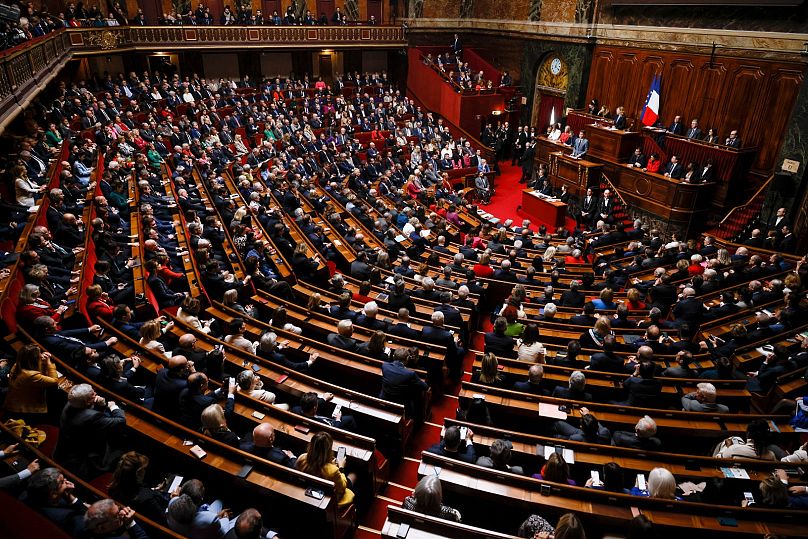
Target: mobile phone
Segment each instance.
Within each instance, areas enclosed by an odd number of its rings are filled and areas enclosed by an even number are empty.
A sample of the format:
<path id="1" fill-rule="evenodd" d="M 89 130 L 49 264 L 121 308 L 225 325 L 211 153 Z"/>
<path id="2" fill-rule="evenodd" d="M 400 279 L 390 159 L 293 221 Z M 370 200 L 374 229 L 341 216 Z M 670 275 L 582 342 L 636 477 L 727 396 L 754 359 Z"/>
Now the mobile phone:
<path id="1" fill-rule="evenodd" d="M 332 418 L 336 418 L 335 419 L 341 414 L 341 410 L 342 406 L 339 404 L 337 404 L 334 409 L 332 413 Z"/>
<path id="2" fill-rule="evenodd" d="M 260 420 L 264 418 L 266 414 L 256 411 L 255 410 L 252 414 L 253 417 Z"/>
<path id="3" fill-rule="evenodd" d="M 406 523 L 400 523 L 398 528 L 396 537 L 402 539 L 406 538 L 410 528 L 410 525 Z"/>
<path id="4" fill-rule="evenodd" d="M 309 488 L 310 489 L 306 489 L 305 494 L 307 496 L 318 500 L 322 500 L 324 498 L 324 494 L 323 491 L 318 490 Z"/>
<path id="5" fill-rule="evenodd" d="M 750 492 L 744 492 L 744 499 L 746 500 L 747 504 L 747 505 L 751 505 L 755 504 L 755 501 L 752 493 Z"/>
<path id="6" fill-rule="evenodd" d="M 467 427 L 460 427 L 460 439 L 462 440 L 466 440 L 468 429 Z"/>
<path id="7" fill-rule="evenodd" d="M 257 373 L 258 372 L 261 370 L 259 366 L 254 364 L 251 367 L 252 370 Z"/>
<path id="8" fill-rule="evenodd" d="M 197 445 L 195 445 L 190 448 L 190 452 L 199 459 L 203 459 L 207 454 L 202 448 Z"/>
<path id="9" fill-rule="evenodd" d="M 294 428 L 295 430 L 304 434 L 309 434 L 310 430 L 307 426 L 303 425 L 296 425 Z"/>
<path id="10" fill-rule="evenodd" d="M 600 478 L 599 471 L 595 470 L 590 471 L 590 475 L 592 482 L 593 486 L 598 486 L 602 483 L 600 483 Z"/>
<path id="11" fill-rule="evenodd" d="M 341 461 L 345 458 L 346 454 L 346 448 L 343 446 L 339 446 L 337 452 L 337 461 Z"/>
<path id="12" fill-rule="evenodd" d="M 646 479 L 643 474 L 637 474 L 637 481 L 638 489 L 641 491 L 645 491 L 647 490 L 647 486 Z"/>
<path id="13" fill-rule="evenodd" d="M 737 527 L 737 521 L 735 518 L 727 517 L 720 517 L 718 520 L 721 525 L 724 526 L 733 527 Z"/>
<path id="14" fill-rule="evenodd" d="M 242 468 L 237 472 L 236 476 L 243 479 L 247 477 L 252 470 L 254 465 L 250 464 L 246 464 L 242 466 Z"/>
<path id="15" fill-rule="evenodd" d="M 65 305 L 72 305 L 76 303 L 76 300 L 67 300 L 66 302 L 65 300 Z"/>

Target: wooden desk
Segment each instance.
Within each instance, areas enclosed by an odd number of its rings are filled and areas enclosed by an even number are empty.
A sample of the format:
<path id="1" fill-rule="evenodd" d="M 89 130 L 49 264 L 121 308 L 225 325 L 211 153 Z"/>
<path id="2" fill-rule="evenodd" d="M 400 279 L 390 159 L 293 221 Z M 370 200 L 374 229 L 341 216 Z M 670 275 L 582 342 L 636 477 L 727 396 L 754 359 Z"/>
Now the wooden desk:
<path id="1" fill-rule="evenodd" d="M 633 153 L 635 149 L 642 146 L 642 137 L 641 133 L 633 131 L 618 130 L 593 124 L 585 127 L 585 131 L 586 137 L 589 141 L 589 146 L 588 155 L 593 157 L 616 162 L 626 162 Z"/>
<path id="2" fill-rule="evenodd" d="M 571 194 L 580 198 L 585 195 L 588 186 L 598 185 L 602 168 L 600 164 L 583 159 L 574 159 L 566 155 L 560 153 L 550 154 L 550 166 L 549 173 L 551 178 L 555 179 L 554 185 L 559 186 L 562 182 L 567 184 L 568 190 Z"/>
<path id="3" fill-rule="evenodd" d="M 564 225 L 567 212 L 567 204 L 557 200 L 549 200 L 545 197 L 541 196 L 538 191 L 531 189 L 524 189 L 522 192 L 522 210 L 535 220 L 557 228 Z"/>

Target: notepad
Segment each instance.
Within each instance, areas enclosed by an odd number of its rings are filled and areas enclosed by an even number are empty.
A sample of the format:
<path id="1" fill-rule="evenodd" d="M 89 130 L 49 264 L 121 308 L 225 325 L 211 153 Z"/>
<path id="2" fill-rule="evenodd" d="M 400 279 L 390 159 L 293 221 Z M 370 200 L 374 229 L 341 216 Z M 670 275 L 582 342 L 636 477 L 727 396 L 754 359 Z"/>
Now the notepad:
<path id="1" fill-rule="evenodd" d="M 562 448 L 562 456 L 568 464 L 574 464 L 574 451 L 568 448 Z M 556 452 L 556 446 L 544 445 L 544 458 L 549 459 L 551 454 Z"/>
<path id="2" fill-rule="evenodd" d="M 540 417 L 554 418 L 552 419 L 567 420 L 567 413 L 563 411 L 559 410 L 558 405 L 545 403 L 539 403 L 539 407 L 538 409 Z"/>

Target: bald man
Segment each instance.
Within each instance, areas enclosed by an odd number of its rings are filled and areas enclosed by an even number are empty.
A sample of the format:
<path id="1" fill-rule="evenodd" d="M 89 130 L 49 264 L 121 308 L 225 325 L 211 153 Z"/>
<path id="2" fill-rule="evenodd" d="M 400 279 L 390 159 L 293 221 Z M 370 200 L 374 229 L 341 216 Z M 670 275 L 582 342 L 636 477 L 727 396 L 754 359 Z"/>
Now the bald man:
<path id="1" fill-rule="evenodd" d="M 168 366 L 157 372 L 155 384 L 153 410 L 157 413 L 173 419 L 179 418 L 179 395 L 187 386 L 187 379 L 189 375 L 195 372 L 194 364 L 182 355 L 172 355 L 168 362 Z"/>
<path id="2" fill-rule="evenodd" d="M 251 441 L 244 444 L 242 449 L 262 458 L 264 458 L 287 467 L 294 467 L 296 462 L 297 458 L 290 450 L 284 450 L 274 446 L 275 440 L 275 431 L 272 425 L 268 423 L 262 423 L 254 428 Z"/>
<path id="3" fill-rule="evenodd" d="M 683 291 L 680 299 L 673 308 L 673 312 L 677 326 L 680 326 L 685 323 L 689 324 L 691 328 L 698 328 L 701 322 L 703 314 L 706 312 L 703 302 L 695 297 L 696 294 L 694 289 L 690 287 L 686 287 Z"/>

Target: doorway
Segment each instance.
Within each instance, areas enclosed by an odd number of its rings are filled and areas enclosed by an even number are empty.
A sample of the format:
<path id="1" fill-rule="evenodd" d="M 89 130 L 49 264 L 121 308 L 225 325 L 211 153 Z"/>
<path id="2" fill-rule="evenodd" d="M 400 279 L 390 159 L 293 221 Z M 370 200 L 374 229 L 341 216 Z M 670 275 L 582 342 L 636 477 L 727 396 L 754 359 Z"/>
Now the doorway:
<path id="1" fill-rule="evenodd" d="M 274 12 L 278 12 L 279 16 L 283 17 L 282 16 L 280 0 L 262 0 L 262 12 L 265 20 L 271 18 Z"/>
<path id="2" fill-rule="evenodd" d="M 335 9 L 335 4 L 334 0 L 317 0 L 317 12 L 316 16 L 319 18 L 321 14 L 325 14 L 328 20 L 329 25 L 333 24 L 332 19 Z"/>
<path id="3" fill-rule="evenodd" d="M 333 80 L 332 62 L 332 58 L 330 54 L 319 54 L 319 75 L 323 80 L 327 84 L 331 84 Z"/>
<path id="4" fill-rule="evenodd" d="M 367 12 L 365 20 L 370 20 L 371 15 L 375 16 L 377 24 L 383 24 L 383 4 L 382 0 L 367 0 Z M 360 19 L 362 18 L 360 13 Z"/>

